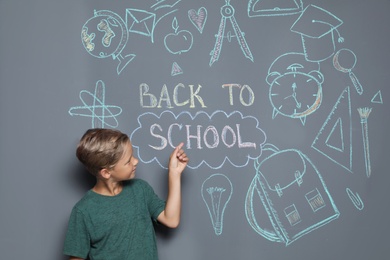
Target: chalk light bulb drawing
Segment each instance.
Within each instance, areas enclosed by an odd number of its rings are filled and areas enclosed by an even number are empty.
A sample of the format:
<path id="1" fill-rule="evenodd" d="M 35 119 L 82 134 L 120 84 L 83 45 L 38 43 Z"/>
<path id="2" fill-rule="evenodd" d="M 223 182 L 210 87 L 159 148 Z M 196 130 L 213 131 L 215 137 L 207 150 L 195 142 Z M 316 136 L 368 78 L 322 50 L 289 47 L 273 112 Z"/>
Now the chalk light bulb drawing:
<path id="1" fill-rule="evenodd" d="M 217 173 L 219 174 L 214 174 L 209 177 L 203 182 L 201 190 L 202 197 L 207 207 L 211 220 L 214 230 L 216 235 L 221 235 L 223 230 L 223 218 L 226 207 L 231 198 L 233 191 L 233 187 L 231 182 L 225 175 Z"/>

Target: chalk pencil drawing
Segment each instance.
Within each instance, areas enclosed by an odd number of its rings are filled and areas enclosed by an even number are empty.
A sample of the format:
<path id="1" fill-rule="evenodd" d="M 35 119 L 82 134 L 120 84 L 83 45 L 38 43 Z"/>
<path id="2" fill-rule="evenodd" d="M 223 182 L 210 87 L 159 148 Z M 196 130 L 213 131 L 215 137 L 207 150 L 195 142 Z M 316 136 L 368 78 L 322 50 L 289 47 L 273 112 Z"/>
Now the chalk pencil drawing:
<path id="1" fill-rule="evenodd" d="M 373 108 L 369 108 L 365 107 L 366 108 L 358 108 L 358 111 L 360 116 L 361 122 L 362 134 L 364 149 L 364 154 L 366 170 L 366 175 L 368 179 L 371 175 L 371 167 L 370 152 L 369 145 L 368 126 L 368 118 Z"/>

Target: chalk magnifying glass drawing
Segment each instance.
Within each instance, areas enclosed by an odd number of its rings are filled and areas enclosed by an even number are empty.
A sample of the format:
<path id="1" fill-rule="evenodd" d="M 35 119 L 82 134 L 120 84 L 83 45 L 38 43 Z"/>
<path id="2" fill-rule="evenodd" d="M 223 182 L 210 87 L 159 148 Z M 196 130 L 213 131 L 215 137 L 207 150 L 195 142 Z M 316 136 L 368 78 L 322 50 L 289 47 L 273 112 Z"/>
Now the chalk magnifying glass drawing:
<path id="1" fill-rule="evenodd" d="M 349 49 L 344 48 L 342 49 L 341 49 L 334 55 L 333 60 L 333 64 L 336 69 L 344 73 L 348 73 L 351 80 L 355 88 L 359 95 L 362 95 L 363 91 L 363 88 L 355 74 L 352 71 L 356 64 L 357 60 L 357 58 L 354 52 Z M 345 65 L 342 63 L 346 63 Z M 346 64 L 349 63 L 348 65 Z"/>

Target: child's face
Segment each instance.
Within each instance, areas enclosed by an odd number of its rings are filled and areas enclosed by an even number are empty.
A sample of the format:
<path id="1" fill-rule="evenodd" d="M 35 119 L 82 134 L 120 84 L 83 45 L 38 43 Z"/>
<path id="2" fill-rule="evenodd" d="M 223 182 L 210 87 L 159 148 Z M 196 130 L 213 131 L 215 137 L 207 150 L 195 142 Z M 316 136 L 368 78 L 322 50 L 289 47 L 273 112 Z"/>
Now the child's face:
<path id="1" fill-rule="evenodd" d="M 136 167 L 138 163 L 138 159 L 133 156 L 133 151 L 132 147 L 131 142 L 128 142 L 125 146 L 123 155 L 121 159 L 118 162 L 113 169 L 110 170 L 111 176 L 111 178 L 115 179 L 117 181 L 129 180 L 135 177 L 135 173 Z"/>

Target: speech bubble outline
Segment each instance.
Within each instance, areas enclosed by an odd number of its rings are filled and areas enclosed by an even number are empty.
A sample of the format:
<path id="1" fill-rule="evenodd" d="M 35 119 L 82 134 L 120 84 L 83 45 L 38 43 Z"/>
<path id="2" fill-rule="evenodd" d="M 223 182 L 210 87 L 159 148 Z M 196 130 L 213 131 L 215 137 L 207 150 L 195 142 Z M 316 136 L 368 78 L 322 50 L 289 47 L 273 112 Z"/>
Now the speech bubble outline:
<path id="1" fill-rule="evenodd" d="M 159 115 L 149 112 L 139 115 L 137 119 L 139 126 L 131 133 L 130 138 L 135 149 L 136 147 L 138 158 L 144 163 L 149 163 L 156 161 L 162 168 L 167 169 L 168 161 L 168 157 L 174 147 L 181 142 L 185 143 L 186 152 L 190 159 L 187 168 L 195 169 L 204 164 L 208 167 L 214 169 L 219 169 L 227 162 L 236 167 L 243 167 L 247 165 L 251 159 L 256 159 L 262 155 L 262 147 L 265 143 L 267 138 L 265 133 L 259 126 L 259 122 L 254 116 L 244 116 L 238 111 L 234 111 L 229 114 L 221 110 L 217 110 L 210 115 L 203 111 L 198 111 L 193 117 L 189 111 L 184 111 L 176 115 L 171 111 L 166 110 Z M 255 136 L 253 143 L 247 142 L 248 138 L 243 139 L 240 135 L 243 131 L 245 129 L 245 135 Z M 167 122 L 170 123 L 169 129 L 172 130 L 171 135 L 164 136 L 159 134 L 165 131 Z M 147 133 L 143 130 L 149 127 L 151 140 L 148 137 L 149 144 L 145 144 L 145 137 Z M 253 128 L 243 127 L 237 123 L 234 120 L 240 123 L 245 122 Z M 195 139 L 197 143 L 196 151 L 191 146 Z M 221 123 L 227 123 L 222 130 L 218 132 Z M 203 130 L 203 136 L 194 134 Z M 192 127 L 198 122 L 202 122 L 204 124 L 197 124 L 196 129 Z M 211 141 L 214 145 L 210 145 L 210 136 L 213 137 Z M 206 121 L 208 127 L 204 130 L 205 124 Z M 160 132 L 152 134 L 152 130 Z M 203 158 L 211 158 L 212 162 Z M 188 134 L 191 127 L 192 134 Z M 173 136 L 172 131 L 176 131 Z M 182 133 L 187 131 L 187 135 Z M 234 146 L 240 146 L 240 148 L 233 147 Z M 215 137 L 219 138 L 218 142 Z"/>

